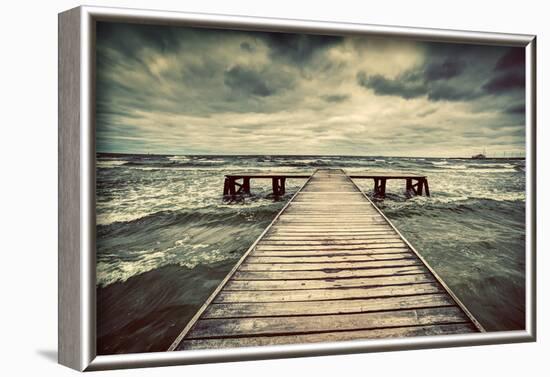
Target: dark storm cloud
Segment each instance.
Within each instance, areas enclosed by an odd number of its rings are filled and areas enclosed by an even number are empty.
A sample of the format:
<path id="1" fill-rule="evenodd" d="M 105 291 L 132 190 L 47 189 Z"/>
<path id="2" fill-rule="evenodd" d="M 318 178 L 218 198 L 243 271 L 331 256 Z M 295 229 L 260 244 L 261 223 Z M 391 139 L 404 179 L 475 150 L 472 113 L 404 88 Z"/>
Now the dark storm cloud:
<path id="1" fill-rule="evenodd" d="M 240 48 L 245 51 L 248 52 L 252 52 L 256 49 L 249 43 L 247 42 L 243 42 L 240 44 Z"/>
<path id="2" fill-rule="evenodd" d="M 129 59 L 136 59 L 140 60 L 137 52 L 147 48 L 163 53 L 177 50 L 182 42 L 181 36 L 182 34 L 181 30 L 170 26 L 139 25 L 120 23 L 98 22 L 96 28 L 96 33 L 98 42 L 98 49 L 97 53 L 100 55 L 107 49 L 112 49 L 123 55 Z"/>
<path id="3" fill-rule="evenodd" d="M 525 91 L 525 52 L 523 48 L 510 48 L 499 58 L 494 67 L 495 76 L 490 79 L 484 84 L 483 88 L 487 93 L 494 94 L 500 94 L 513 91 Z"/>
<path id="4" fill-rule="evenodd" d="M 508 48 L 400 41 L 383 38 L 322 36 L 108 23 L 99 22 L 97 26 L 96 66 L 96 135 L 98 151 L 168 153 L 297 153 L 296 146 L 299 141 L 299 154 L 317 154 L 470 155 L 472 144 L 489 146 L 497 138 L 504 148 L 520 145 L 523 140 L 524 106 L 520 85 L 513 80 L 524 67 L 521 55 Z M 397 101 L 398 96 L 408 101 Z"/>
<path id="5" fill-rule="evenodd" d="M 392 79 L 379 75 L 367 76 L 366 72 L 358 72 L 357 81 L 360 86 L 373 90 L 376 94 L 397 96 L 407 99 L 425 97 L 432 101 L 470 101 L 478 99 L 485 95 L 501 95 L 511 91 L 524 90 L 525 82 L 523 71 L 524 67 L 524 53 L 515 48 L 504 48 L 488 47 L 488 50 L 481 49 L 480 46 L 456 45 L 445 45 L 440 50 L 436 44 L 429 44 L 427 48 L 426 64 L 409 70 Z M 471 63 L 477 61 L 476 65 Z"/>
<path id="6" fill-rule="evenodd" d="M 474 88 L 462 88 L 446 84 L 437 84 L 435 85 L 431 85 L 429 89 L 427 94 L 429 99 L 433 101 L 453 101 L 472 100 L 478 98 L 481 94 Z"/>
<path id="7" fill-rule="evenodd" d="M 493 94 L 498 94 L 504 92 L 516 90 L 524 90 L 525 86 L 525 77 L 523 74 L 516 72 L 504 73 L 506 74 L 499 75 L 489 80 L 482 88 L 487 92 Z"/>
<path id="8" fill-rule="evenodd" d="M 233 90 L 244 93 L 264 97 L 269 96 L 274 94 L 275 90 L 269 87 L 260 74 L 253 70 L 239 66 L 235 66 L 224 72 L 224 83 Z"/>
<path id="9" fill-rule="evenodd" d="M 523 70 L 525 66 L 525 50 L 522 48 L 510 48 L 497 62 L 495 66 L 495 70 L 500 71 L 512 69 Z"/>
<path id="10" fill-rule="evenodd" d="M 426 96 L 429 100 L 436 101 L 450 101 L 471 100 L 480 96 L 479 91 L 475 88 L 463 88 L 443 82 L 445 77 L 450 78 L 456 75 L 449 70 L 436 71 L 432 69 L 430 72 L 415 69 L 404 73 L 398 76 L 394 79 L 388 79 L 381 75 L 375 75 L 367 76 L 365 72 L 359 72 L 357 76 L 357 81 L 359 85 L 365 88 L 372 89 L 377 95 L 389 95 L 398 96 L 407 99 L 411 99 Z"/>
<path id="11" fill-rule="evenodd" d="M 272 58 L 279 59 L 281 58 L 286 59 L 293 63 L 300 64 L 308 63 L 312 60 L 316 53 L 343 41 L 343 37 L 318 35 L 293 34 L 285 33 L 264 33 L 260 35 L 266 42 L 270 49 Z"/>
<path id="12" fill-rule="evenodd" d="M 362 71 L 357 74 L 357 81 L 360 86 L 373 90 L 375 94 L 382 95 L 393 95 L 408 99 L 414 98 L 426 95 L 428 91 L 428 87 L 424 81 L 420 79 L 416 72 L 410 71 L 398 76 L 396 79 L 388 79 L 381 75 L 373 75 L 369 76 L 364 72 Z"/>
<path id="13" fill-rule="evenodd" d="M 525 109 L 525 104 L 520 104 L 512 106 L 511 106 L 506 109 L 506 113 L 511 114 L 524 115 L 525 113 L 526 107 Z"/>
<path id="14" fill-rule="evenodd" d="M 441 62 L 433 63 L 429 64 L 426 69 L 424 73 L 425 79 L 430 81 L 444 79 L 449 79 L 457 76 L 461 74 L 465 67 L 465 63 L 462 61 L 455 58 L 448 57 L 448 58 Z"/>
<path id="15" fill-rule="evenodd" d="M 334 94 L 330 95 L 325 95 L 321 96 L 321 100 L 322 98 L 325 102 L 332 103 L 341 103 L 348 100 L 350 97 L 349 95 L 343 94 Z"/>

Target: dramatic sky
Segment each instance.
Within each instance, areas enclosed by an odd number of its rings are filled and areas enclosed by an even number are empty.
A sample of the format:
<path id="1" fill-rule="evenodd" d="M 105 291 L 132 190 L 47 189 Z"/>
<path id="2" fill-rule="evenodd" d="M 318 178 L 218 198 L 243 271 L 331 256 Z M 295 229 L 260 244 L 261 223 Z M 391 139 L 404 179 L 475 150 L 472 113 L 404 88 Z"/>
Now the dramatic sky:
<path id="1" fill-rule="evenodd" d="M 525 139 L 525 58 L 523 48 L 516 48 L 420 42 L 372 37 L 346 37 L 234 31 L 159 26 L 99 23 L 97 29 L 97 151 L 105 152 L 176 154 L 306 154 L 416 156 L 469 156 L 486 148 L 489 155 L 523 152 Z"/>

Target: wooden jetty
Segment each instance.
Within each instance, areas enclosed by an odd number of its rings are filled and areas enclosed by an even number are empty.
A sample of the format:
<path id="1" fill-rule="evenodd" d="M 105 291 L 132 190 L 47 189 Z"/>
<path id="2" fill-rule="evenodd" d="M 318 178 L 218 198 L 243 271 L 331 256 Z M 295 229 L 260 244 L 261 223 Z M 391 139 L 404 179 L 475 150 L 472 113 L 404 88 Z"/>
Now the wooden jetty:
<path id="1" fill-rule="evenodd" d="M 225 198 L 233 198 L 239 195 L 247 195 L 251 194 L 251 179 L 272 179 L 272 192 L 274 196 L 283 196 L 286 192 L 285 184 L 287 179 L 307 179 L 311 175 L 303 174 L 265 173 L 249 174 L 251 173 L 235 173 L 225 175 L 223 194 Z M 428 181 L 426 176 L 404 173 L 388 173 L 370 172 L 365 174 L 355 174 L 349 175 L 349 178 L 356 179 L 372 179 L 374 182 L 374 196 L 384 198 L 386 193 L 386 184 L 388 180 L 405 180 L 406 184 L 405 186 L 406 192 L 410 195 L 423 195 L 430 196 Z"/>
<path id="2" fill-rule="evenodd" d="M 447 334 L 458 334 L 484 331 L 479 323 L 426 262 L 382 213 L 342 170 L 317 170 L 278 214 L 270 225 L 253 244 L 174 341 L 169 350 L 183 350 L 304 343 Z"/>
<path id="3" fill-rule="evenodd" d="M 239 173 L 225 175 L 224 184 L 224 189 L 223 193 L 224 197 L 242 194 L 251 194 L 251 188 L 250 183 L 251 179 L 272 179 L 272 185 L 273 195 L 278 196 L 284 195 L 286 191 L 285 185 L 286 179 L 292 178 L 296 179 L 296 178 L 300 179 L 309 178 L 311 175 L 301 174 L 289 174 L 273 173 L 261 174 Z"/>
<path id="4" fill-rule="evenodd" d="M 426 196 L 430 196 L 428 181 L 426 176 L 417 175 L 413 175 L 405 173 L 384 173 L 370 172 L 367 174 L 353 174 L 348 176 L 352 179 L 374 179 L 374 195 L 380 197 L 384 197 L 386 193 L 386 184 L 388 180 L 405 180 L 406 184 L 405 188 L 407 193 L 411 195 L 423 195 L 424 191 Z"/>

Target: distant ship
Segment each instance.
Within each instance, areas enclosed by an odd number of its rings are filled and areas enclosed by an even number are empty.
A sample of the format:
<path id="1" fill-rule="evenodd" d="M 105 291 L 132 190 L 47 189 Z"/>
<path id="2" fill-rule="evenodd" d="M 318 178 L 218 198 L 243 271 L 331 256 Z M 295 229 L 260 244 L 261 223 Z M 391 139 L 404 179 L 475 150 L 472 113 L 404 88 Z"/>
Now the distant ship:
<path id="1" fill-rule="evenodd" d="M 488 158 L 486 156 L 486 152 L 485 148 L 483 148 L 483 152 L 472 156 L 471 159 L 484 159 Z"/>
<path id="2" fill-rule="evenodd" d="M 487 158 L 485 154 L 481 153 L 480 154 L 474 155 L 470 158 L 473 159 L 485 159 Z"/>

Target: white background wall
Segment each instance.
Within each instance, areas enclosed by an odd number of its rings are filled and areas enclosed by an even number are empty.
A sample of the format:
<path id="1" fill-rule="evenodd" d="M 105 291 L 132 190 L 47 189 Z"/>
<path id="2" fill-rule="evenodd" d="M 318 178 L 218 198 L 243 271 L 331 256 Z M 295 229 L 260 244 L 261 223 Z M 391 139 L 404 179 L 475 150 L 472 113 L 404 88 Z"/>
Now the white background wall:
<path id="1" fill-rule="evenodd" d="M 76 0 L 34 1 L 3 1 L 0 39 L 0 93 L 2 97 L 0 117 L 0 199 L 0 277 L 1 281 L 0 312 L 1 371 L 4 376 L 19 375 L 63 376 L 74 372 L 55 364 L 57 339 L 57 50 L 57 13 L 82 4 Z M 84 4 L 227 14 L 441 28 L 537 34 L 539 51 L 538 130 L 539 244 L 538 248 L 539 340 L 536 344 L 506 345 L 297 359 L 106 372 L 115 376 L 140 375 L 267 376 L 300 374 L 326 376 L 343 376 L 350 374 L 390 376 L 394 375 L 495 376 L 548 375 L 550 350 L 548 326 L 550 319 L 548 307 L 549 266 L 547 224 L 541 214 L 550 210 L 549 202 L 545 194 L 550 183 L 545 163 L 549 162 L 547 121 L 547 99 L 542 91 L 548 88 L 549 45 L 548 9 L 544 9 L 545 1 L 482 1 L 478 0 L 442 1 L 313 1 L 309 4 L 295 0 L 262 1 L 246 0 L 205 0 L 189 2 L 164 0 L 148 1 L 88 1 Z"/>

